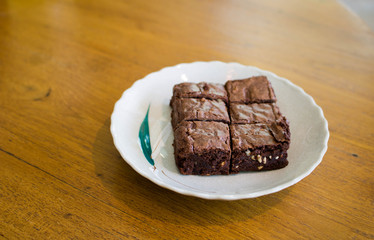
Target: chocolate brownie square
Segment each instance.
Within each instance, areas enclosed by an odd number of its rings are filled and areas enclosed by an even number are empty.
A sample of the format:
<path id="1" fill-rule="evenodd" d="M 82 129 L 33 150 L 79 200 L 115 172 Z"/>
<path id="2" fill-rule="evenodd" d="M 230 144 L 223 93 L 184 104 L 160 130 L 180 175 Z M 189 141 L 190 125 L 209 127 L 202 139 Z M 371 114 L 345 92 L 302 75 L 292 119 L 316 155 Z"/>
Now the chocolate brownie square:
<path id="1" fill-rule="evenodd" d="M 177 166 L 181 173 L 187 175 L 187 174 L 198 175 L 224 175 L 229 174 L 231 149 L 230 148 L 230 139 L 229 128 L 227 124 L 219 122 L 189 121 L 183 121 L 174 132 L 174 153 Z"/>
<path id="2" fill-rule="evenodd" d="M 175 85 L 173 89 L 173 96 L 179 98 L 203 98 L 216 100 L 219 99 L 227 103 L 228 99 L 227 93 L 224 86 L 225 85 L 219 84 L 202 82 L 198 83 L 197 83 L 186 82 Z"/>
<path id="3" fill-rule="evenodd" d="M 280 112 L 278 107 L 273 103 L 256 103 L 250 104 L 234 103 L 230 103 L 230 118 L 232 124 L 241 124 L 264 123 L 270 123 L 279 120 L 282 116 Z"/>
<path id="4" fill-rule="evenodd" d="M 289 147 L 290 138 L 290 134 L 287 122 L 286 123 L 284 118 L 282 121 L 271 123 L 273 124 L 235 124 L 230 126 L 232 142 L 231 173 L 237 173 L 243 171 L 273 170 L 282 168 L 288 165 L 287 155 L 287 151 Z"/>
<path id="5" fill-rule="evenodd" d="M 256 76 L 245 79 L 237 80 L 233 80 L 227 81 L 225 86 L 228 93 L 229 101 L 231 103 L 271 103 L 276 102 L 276 98 L 272 87 L 266 76 Z"/>
<path id="6" fill-rule="evenodd" d="M 221 100 L 211 100 L 203 98 L 199 99 L 195 98 L 175 98 L 172 102 L 172 114 L 171 112 L 172 120 L 172 125 L 175 129 L 179 123 L 186 120 L 190 121 L 192 120 L 201 121 L 216 121 L 220 122 L 229 123 L 230 121 L 227 108 L 225 103 Z"/>

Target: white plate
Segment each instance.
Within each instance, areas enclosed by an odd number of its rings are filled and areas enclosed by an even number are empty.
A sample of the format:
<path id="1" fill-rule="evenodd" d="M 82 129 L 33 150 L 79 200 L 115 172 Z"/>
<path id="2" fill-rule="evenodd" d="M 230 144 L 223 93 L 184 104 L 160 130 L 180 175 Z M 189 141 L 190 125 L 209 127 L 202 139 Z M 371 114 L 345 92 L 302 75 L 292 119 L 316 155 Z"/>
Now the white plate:
<path id="1" fill-rule="evenodd" d="M 125 91 L 122 96 L 115 105 L 111 120 L 111 131 L 115 145 L 126 162 L 138 173 L 159 185 L 179 193 L 209 199 L 219 199 L 232 200 L 256 197 L 276 192 L 295 184 L 311 173 L 321 161 L 327 149 L 327 144 L 329 136 L 328 125 L 321 108 L 317 106 L 312 97 L 308 95 L 299 87 L 289 81 L 274 74 L 251 66 L 246 66 L 236 63 L 215 62 L 196 62 L 188 64 L 180 64 L 173 67 L 167 67 L 157 72 L 151 73 L 144 78 L 135 82 L 132 87 Z M 172 89 L 175 84 L 182 82 L 207 82 L 224 83 L 228 80 L 246 78 L 255 75 L 266 75 L 271 82 L 278 100 L 278 105 L 282 113 L 286 116 L 290 123 L 291 135 L 291 143 L 288 153 L 289 165 L 285 168 L 273 171 L 259 172 L 249 172 L 225 176 L 191 176 L 181 175 L 175 165 L 172 143 L 173 135 L 170 123 L 170 112 L 169 101 L 172 95 Z M 138 137 L 140 128 L 150 104 L 149 125 L 154 166 L 148 161 L 142 151 Z"/>

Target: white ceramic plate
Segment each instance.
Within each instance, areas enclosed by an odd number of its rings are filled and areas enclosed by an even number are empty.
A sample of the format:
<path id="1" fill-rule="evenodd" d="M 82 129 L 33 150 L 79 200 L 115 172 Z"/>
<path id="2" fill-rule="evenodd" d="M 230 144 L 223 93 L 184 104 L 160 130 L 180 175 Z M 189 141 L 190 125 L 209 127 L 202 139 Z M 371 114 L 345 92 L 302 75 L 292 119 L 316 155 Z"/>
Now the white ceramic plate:
<path id="1" fill-rule="evenodd" d="M 300 88 L 289 81 L 274 74 L 251 66 L 246 66 L 236 63 L 215 62 L 196 62 L 188 64 L 180 64 L 173 67 L 167 67 L 157 72 L 151 73 L 144 78 L 135 82 L 132 87 L 125 91 L 122 96 L 115 105 L 111 120 L 111 131 L 115 145 L 126 162 L 138 173 L 159 185 L 179 193 L 209 199 L 218 199 L 233 200 L 247 198 L 252 198 L 276 192 L 295 184 L 311 173 L 321 161 L 326 151 L 329 135 L 327 122 L 320 107 L 316 105 L 315 101 Z M 182 82 L 207 82 L 224 83 L 228 80 L 245 78 L 257 75 L 266 75 L 271 82 L 278 100 L 277 105 L 290 122 L 291 136 L 291 143 L 288 153 L 289 165 L 285 168 L 273 171 L 257 172 L 249 172 L 225 176 L 188 176 L 180 174 L 175 164 L 172 145 L 173 135 L 170 123 L 170 112 L 169 101 L 172 95 L 172 89 L 175 84 Z M 139 139 L 139 130 L 149 107 L 149 124 L 152 153 L 153 165 L 148 161 L 143 153 Z"/>

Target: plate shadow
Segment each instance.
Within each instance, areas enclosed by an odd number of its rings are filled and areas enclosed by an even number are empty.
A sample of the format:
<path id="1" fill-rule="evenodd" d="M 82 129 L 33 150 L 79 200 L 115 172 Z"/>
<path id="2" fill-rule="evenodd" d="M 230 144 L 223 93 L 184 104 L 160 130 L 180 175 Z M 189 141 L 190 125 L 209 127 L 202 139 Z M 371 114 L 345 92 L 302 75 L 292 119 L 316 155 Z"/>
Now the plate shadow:
<path id="1" fill-rule="evenodd" d="M 110 131 L 110 119 L 108 118 L 97 132 L 92 151 L 92 159 L 95 165 L 95 170 L 96 176 L 100 179 L 105 192 L 109 195 L 104 200 L 110 205 L 124 212 L 136 214 L 148 219 L 148 218 L 162 222 L 167 222 L 171 224 L 204 226 L 217 225 L 226 225 L 235 222 L 239 222 L 247 220 L 263 214 L 281 202 L 288 194 L 290 190 L 286 189 L 280 192 L 252 199 L 248 199 L 232 201 L 216 200 L 208 200 L 190 196 L 182 195 L 161 187 L 143 177 L 134 170 L 124 161 L 115 147 L 113 141 Z"/>

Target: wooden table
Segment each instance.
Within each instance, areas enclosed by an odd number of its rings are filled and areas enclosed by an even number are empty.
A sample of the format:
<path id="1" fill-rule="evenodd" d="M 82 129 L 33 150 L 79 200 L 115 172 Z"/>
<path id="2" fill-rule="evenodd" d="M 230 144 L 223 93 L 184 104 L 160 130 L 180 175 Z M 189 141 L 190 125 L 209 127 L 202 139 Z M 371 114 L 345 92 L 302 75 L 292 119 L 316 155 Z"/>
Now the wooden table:
<path id="1" fill-rule="evenodd" d="M 334 1 L 307 0 L 303 1 L 163 1 L 17 0 L 1 0 L 0 8 L 0 239 L 129 239 L 272 239 L 374 239 L 374 171 L 374 33 L 360 20 Z M 113 144 L 109 128 L 114 103 L 136 80 L 164 67 L 197 60 L 202 61 L 218 60 L 257 66 L 289 79 L 309 93 L 322 108 L 329 123 L 330 137 L 328 150 L 322 162 L 312 174 L 294 186 L 277 193 L 257 198 L 237 201 L 213 201 L 184 196 L 162 188 L 139 175 L 122 159 Z"/>

